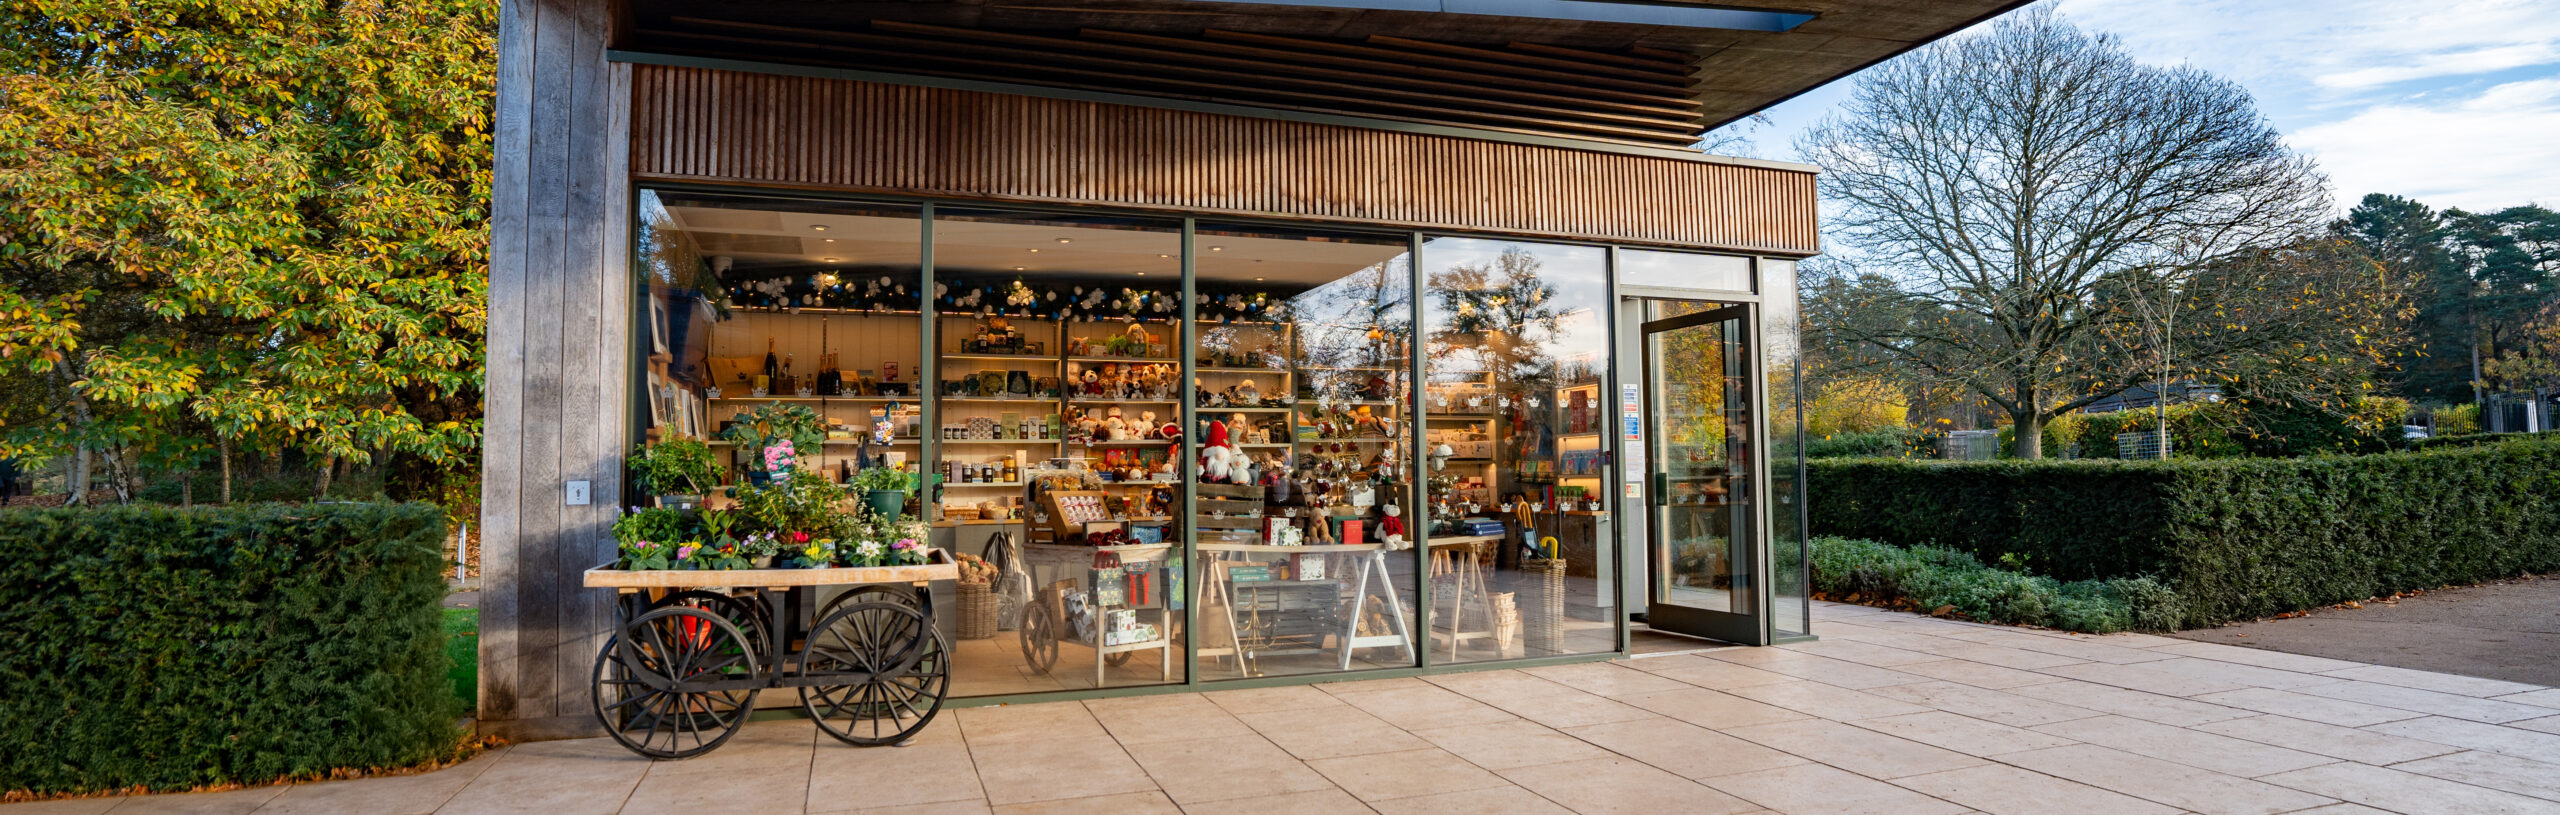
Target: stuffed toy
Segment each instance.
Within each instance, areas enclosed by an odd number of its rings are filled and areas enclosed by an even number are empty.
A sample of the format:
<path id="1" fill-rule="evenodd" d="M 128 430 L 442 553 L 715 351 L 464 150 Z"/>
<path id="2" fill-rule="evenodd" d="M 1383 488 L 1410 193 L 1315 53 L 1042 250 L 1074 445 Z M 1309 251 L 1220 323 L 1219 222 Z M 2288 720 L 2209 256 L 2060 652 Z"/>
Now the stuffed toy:
<path id="1" fill-rule="evenodd" d="M 1201 479 L 1209 483 L 1234 483 L 1242 466 L 1240 451 L 1232 445 L 1227 428 L 1223 422 L 1213 420 L 1209 425 L 1203 445 Z"/>
<path id="2" fill-rule="evenodd" d="M 1406 525 L 1401 516 L 1401 509 L 1396 504 L 1386 504 L 1382 508 L 1383 517 L 1380 522 L 1379 529 L 1384 546 L 1389 551 L 1399 551 L 1411 548 L 1406 539 Z"/>

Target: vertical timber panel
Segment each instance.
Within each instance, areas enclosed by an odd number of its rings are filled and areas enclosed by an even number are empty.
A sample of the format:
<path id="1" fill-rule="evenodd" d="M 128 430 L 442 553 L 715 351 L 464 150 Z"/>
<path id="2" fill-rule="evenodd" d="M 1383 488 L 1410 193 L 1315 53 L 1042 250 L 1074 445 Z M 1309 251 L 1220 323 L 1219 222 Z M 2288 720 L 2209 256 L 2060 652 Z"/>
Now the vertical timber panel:
<path id="1" fill-rule="evenodd" d="M 491 222 L 482 458 L 482 582 L 477 715 L 485 719 L 512 719 L 518 715 L 517 648 L 520 614 L 517 598 L 522 379 L 525 362 L 526 281 L 529 193 L 524 165 L 530 154 L 528 119 L 531 104 L 532 30 L 539 24 L 538 10 L 526 2 L 501 3 L 491 198 Z"/>
<path id="2" fill-rule="evenodd" d="M 645 77 L 655 96 L 639 113 L 655 123 L 642 143 L 631 142 L 633 71 L 604 58 L 609 24 L 606 0 L 502 0 L 495 163 L 492 177 L 491 294 L 483 495 L 485 521 L 481 718 L 498 731 L 533 738 L 590 731 L 587 675 L 611 612 L 608 597 L 580 586 L 582 570 L 610 557 L 607 529 L 620 499 L 620 453 L 627 430 L 629 175 L 635 149 L 649 162 L 685 162 L 701 139 L 681 126 L 695 77 L 672 75 Z M 565 506 L 565 483 L 589 481 L 589 505 Z"/>

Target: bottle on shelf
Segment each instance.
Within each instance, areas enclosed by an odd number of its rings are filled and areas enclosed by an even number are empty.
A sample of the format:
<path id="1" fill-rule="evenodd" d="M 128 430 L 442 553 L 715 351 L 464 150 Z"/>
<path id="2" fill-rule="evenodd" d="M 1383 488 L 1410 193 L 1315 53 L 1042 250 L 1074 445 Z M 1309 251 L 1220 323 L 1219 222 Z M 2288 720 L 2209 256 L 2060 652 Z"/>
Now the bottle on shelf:
<path id="1" fill-rule="evenodd" d="M 769 381 L 777 381 L 782 373 L 781 367 L 775 352 L 776 340 L 768 336 L 768 349 L 763 361 L 762 372 Z"/>

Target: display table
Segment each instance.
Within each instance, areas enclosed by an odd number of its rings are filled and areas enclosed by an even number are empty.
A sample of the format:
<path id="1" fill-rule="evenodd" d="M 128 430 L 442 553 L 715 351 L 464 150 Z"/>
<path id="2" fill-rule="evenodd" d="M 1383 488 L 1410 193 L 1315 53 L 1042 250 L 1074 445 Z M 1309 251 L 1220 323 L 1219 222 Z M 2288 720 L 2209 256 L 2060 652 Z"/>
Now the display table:
<path id="1" fill-rule="evenodd" d="M 1449 536 L 1429 536 L 1431 578 L 1448 576 L 1452 585 L 1446 599 L 1434 596 L 1434 638 L 1447 637 L 1448 660 L 1455 661 L 1460 642 L 1497 638 L 1493 626 L 1493 609 L 1483 564 L 1487 549 L 1504 541 L 1505 535 Z M 1464 610 L 1470 602 L 1478 607 L 1485 622 L 1485 627 L 1470 629 L 1465 627 Z M 1496 647 L 1507 655 L 1512 651 L 1509 643 L 1497 639 Z M 1442 617 L 1436 609 L 1445 604 L 1450 611 Z"/>
<path id="2" fill-rule="evenodd" d="M 1063 615 L 1050 619 L 1051 608 L 1045 596 L 1034 602 L 1021 631 L 1023 651 L 1033 667 L 1045 673 L 1056 663 L 1058 642 L 1072 641 L 1092 646 L 1095 688 L 1106 686 L 1106 664 L 1115 666 L 1127 662 L 1126 654 L 1149 650 L 1159 651 L 1160 681 L 1171 681 L 1173 617 L 1170 604 L 1160 601 L 1136 610 L 1154 612 L 1158 636 L 1151 640 L 1106 646 L 1097 620 L 1097 631 L 1089 643 L 1075 632 Z M 1024 564 L 1037 590 L 1070 580 L 1084 597 L 1090 614 L 1102 613 L 1088 577 L 1100 554 L 1116 555 L 1120 563 L 1143 561 L 1158 563 L 1158 574 L 1168 574 L 1163 567 L 1178 545 L 1166 543 L 1094 546 L 1024 543 Z M 1159 597 L 1169 597 L 1173 587 L 1169 582 L 1159 590 Z"/>
<path id="3" fill-rule="evenodd" d="M 1270 587 L 1287 586 L 1349 585 L 1352 598 L 1346 613 L 1340 607 L 1338 595 L 1332 603 L 1337 619 L 1329 629 L 1340 670 L 1349 670 L 1353 652 L 1362 648 L 1398 647 L 1406 661 L 1414 659 L 1413 642 L 1400 597 L 1388 580 L 1384 546 L 1376 544 L 1325 545 L 1202 544 L 1197 547 L 1203 555 L 1204 590 L 1202 610 L 1224 614 L 1224 643 L 1201 643 L 1200 656 L 1236 656 L 1240 676 L 1260 675 L 1254 664 L 1260 656 L 1312 652 L 1320 649 L 1283 647 L 1267 643 L 1250 643 L 1242 636 L 1235 615 L 1238 604 Z M 1279 581 L 1268 583 L 1237 583 L 1229 577 L 1229 568 L 1247 555 L 1318 554 L 1341 556 L 1329 559 L 1350 563 L 1349 578 L 1329 576 L 1323 581 Z M 1393 633 L 1361 636 L 1358 628 L 1373 591 L 1384 599 Z M 1256 608 L 1264 606 L 1255 596 Z"/>

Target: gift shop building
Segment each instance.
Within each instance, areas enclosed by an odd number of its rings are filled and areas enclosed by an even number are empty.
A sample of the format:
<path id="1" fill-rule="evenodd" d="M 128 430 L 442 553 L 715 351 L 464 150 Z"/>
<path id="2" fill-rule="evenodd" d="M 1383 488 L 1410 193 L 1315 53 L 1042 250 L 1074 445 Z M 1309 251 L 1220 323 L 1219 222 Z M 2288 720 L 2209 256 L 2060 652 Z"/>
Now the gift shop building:
<path id="1" fill-rule="evenodd" d="M 990 592 L 932 586 L 952 705 L 1251 686 L 1611 658 L 1647 629 L 1753 645 L 1809 636 L 1796 374 L 1796 261 L 1819 252 L 1812 168 L 1698 152 L 1699 134 L 2016 5 L 1815 0 L 1770 9 L 1631 0 L 977 0 L 851 1 L 503 0 L 491 275 L 480 716 L 518 737 L 593 734 L 598 649 L 616 633 L 615 593 L 584 587 L 583 571 L 614 560 L 617 508 L 647 501 L 625 472 L 635 446 L 677 438 L 707 439 L 740 480 L 760 465 L 722 429 L 796 407 L 820 418 L 827 440 L 798 463 L 836 480 L 873 466 L 910 471 L 925 483 L 904 510 L 928 520 L 935 548 L 990 558 L 1004 571 Z"/>

